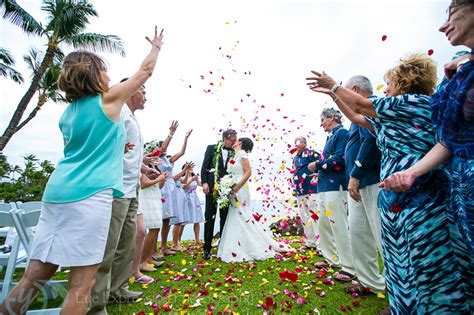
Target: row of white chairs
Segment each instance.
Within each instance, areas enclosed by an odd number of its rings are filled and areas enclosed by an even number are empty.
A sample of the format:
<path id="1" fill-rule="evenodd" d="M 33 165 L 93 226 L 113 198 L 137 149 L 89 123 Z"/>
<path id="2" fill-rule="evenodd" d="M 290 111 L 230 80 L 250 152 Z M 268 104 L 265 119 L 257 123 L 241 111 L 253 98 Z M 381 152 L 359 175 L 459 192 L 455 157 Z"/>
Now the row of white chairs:
<path id="1" fill-rule="evenodd" d="M 7 235 L 11 235 L 14 228 L 15 235 L 11 244 L 11 248 L 10 252 L 0 252 L 0 265 L 2 269 L 6 266 L 4 277 L 1 287 L 0 298 L 0 303 L 3 302 L 14 285 L 13 276 L 16 269 L 26 268 L 28 264 L 29 260 L 30 247 L 33 239 L 34 232 L 34 228 L 38 223 L 41 212 L 42 202 L 18 202 L 14 203 L 0 203 L 0 232 L 0 236 L 7 238 Z M 62 292 L 66 292 L 64 287 L 68 281 L 55 281 L 49 280 L 43 288 L 43 310 L 29 311 L 26 314 L 59 314 L 60 308 L 47 309 L 47 301 L 58 296 Z"/>

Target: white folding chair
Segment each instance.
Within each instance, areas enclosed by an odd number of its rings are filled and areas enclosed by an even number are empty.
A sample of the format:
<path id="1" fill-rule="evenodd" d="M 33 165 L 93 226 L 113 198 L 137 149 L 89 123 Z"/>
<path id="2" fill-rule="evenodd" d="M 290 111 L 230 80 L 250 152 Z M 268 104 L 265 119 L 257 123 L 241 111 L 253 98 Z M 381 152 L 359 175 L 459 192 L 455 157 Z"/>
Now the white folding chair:
<path id="1" fill-rule="evenodd" d="M 29 202 L 27 203 L 17 203 L 18 209 L 13 211 L 13 216 L 15 227 L 17 231 L 19 240 L 25 249 L 29 257 L 31 249 L 30 249 L 33 239 L 33 234 L 31 230 L 38 224 L 42 208 L 42 202 Z M 65 292 L 63 287 L 67 284 L 67 280 L 50 280 L 44 285 L 43 290 L 47 298 L 56 298 L 60 293 L 59 291 Z"/>
<path id="2" fill-rule="evenodd" d="M 24 264 L 27 260 L 27 256 L 26 252 L 20 253 L 20 240 L 17 236 L 13 242 L 10 253 L 0 253 L 0 266 L 7 266 L 2 284 L 2 287 L 0 295 L 0 303 L 4 300 L 13 284 L 13 275 L 15 270 L 19 265 Z M 7 228 L 15 227 L 14 214 L 13 214 L 16 210 L 13 205 L 4 203 L 0 203 L 0 226 Z M 3 229 L 3 234 L 5 231 Z"/>

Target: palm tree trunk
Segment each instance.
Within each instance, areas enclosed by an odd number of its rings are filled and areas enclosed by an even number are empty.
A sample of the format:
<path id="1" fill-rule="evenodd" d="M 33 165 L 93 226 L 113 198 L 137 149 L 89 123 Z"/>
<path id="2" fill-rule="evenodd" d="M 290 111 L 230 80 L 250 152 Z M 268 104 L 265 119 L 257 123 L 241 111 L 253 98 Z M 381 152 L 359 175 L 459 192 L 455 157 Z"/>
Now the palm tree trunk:
<path id="1" fill-rule="evenodd" d="M 47 51 L 40 66 L 35 74 L 27 91 L 21 100 L 17 107 L 9 124 L 5 130 L 0 140 L 0 151 L 2 151 L 15 133 L 23 115 L 28 105 L 35 93 L 38 88 L 41 79 L 43 75 L 47 68 L 53 60 L 57 47 L 57 43 L 50 38 Z"/>
<path id="2" fill-rule="evenodd" d="M 36 107 L 34 108 L 26 119 L 18 125 L 14 133 L 18 132 L 21 128 L 22 128 L 30 121 L 35 117 L 37 113 L 46 102 L 46 97 L 44 93 L 39 96 L 39 99 Z"/>

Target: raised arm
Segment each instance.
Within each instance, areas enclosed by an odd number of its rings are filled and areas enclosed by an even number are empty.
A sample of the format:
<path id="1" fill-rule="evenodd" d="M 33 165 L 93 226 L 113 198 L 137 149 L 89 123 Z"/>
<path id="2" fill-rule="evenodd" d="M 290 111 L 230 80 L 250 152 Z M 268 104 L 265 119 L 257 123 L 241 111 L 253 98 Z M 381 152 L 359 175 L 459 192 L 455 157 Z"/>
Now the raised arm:
<path id="1" fill-rule="evenodd" d="M 179 179 L 185 175 L 186 175 L 186 172 L 194 167 L 194 163 L 192 162 L 186 163 L 185 166 L 181 171 L 177 173 L 173 176 L 173 180 L 177 181 Z"/>
<path id="2" fill-rule="evenodd" d="M 146 176 L 143 174 L 141 175 L 140 180 L 140 185 L 142 189 L 145 189 L 150 187 L 158 183 L 161 183 L 165 181 L 168 175 L 167 173 L 162 173 L 155 179 L 150 179 Z"/>
<path id="3" fill-rule="evenodd" d="M 171 125 L 169 128 L 170 131 L 167 137 L 163 142 L 160 148 L 160 151 L 165 152 L 166 152 L 170 142 L 173 137 L 173 136 L 179 125 L 178 122 L 173 120 Z"/>
<path id="4" fill-rule="evenodd" d="M 374 117 L 378 117 L 373 107 L 371 100 L 362 96 L 355 92 L 342 86 L 338 86 L 337 82 L 324 72 L 320 73 L 315 71 L 311 71 L 315 76 L 306 78 L 308 86 L 312 89 L 317 88 L 329 89 L 333 94 L 337 96 L 354 112 L 361 115 L 365 116 Z M 320 91 L 316 90 L 318 92 L 325 93 Z"/>
<path id="5" fill-rule="evenodd" d="M 176 161 L 185 154 L 186 150 L 187 144 L 188 139 L 192 132 L 192 129 L 186 133 L 183 145 L 181 151 L 177 153 L 170 158 L 170 162 L 172 163 Z"/>
<path id="6" fill-rule="evenodd" d="M 191 176 L 192 170 L 190 170 L 186 173 L 185 180 L 187 176 L 187 180 L 183 181 L 185 182 L 183 185 L 183 189 L 187 189 L 190 185 L 195 179 L 195 176 Z"/>
<path id="7" fill-rule="evenodd" d="M 151 49 L 147 56 L 146 56 L 137 72 L 127 80 L 112 87 L 103 96 L 103 106 L 104 110 L 109 117 L 118 119 L 123 105 L 127 99 L 135 93 L 138 89 L 142 87 L 147 80 L 152 76 L 155 67 L 158 55 L 161 49 L 163 36 L 163 30 L 158 34 L 157 28 L 155 25 L 155 34 L 153 39 L 146 38 L 151 45 Z"/>

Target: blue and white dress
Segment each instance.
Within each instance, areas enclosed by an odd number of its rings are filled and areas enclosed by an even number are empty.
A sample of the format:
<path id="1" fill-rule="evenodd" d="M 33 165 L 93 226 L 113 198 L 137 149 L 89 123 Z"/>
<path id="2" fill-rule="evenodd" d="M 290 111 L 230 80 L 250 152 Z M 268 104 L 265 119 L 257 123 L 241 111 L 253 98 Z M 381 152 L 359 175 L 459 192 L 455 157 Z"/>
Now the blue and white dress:
<path id="1" fill-rule="evenodd" d="M 474 61 L 472 60 L 461 67 L 451 80 L 444 79 L 431 101 L 432 115 L 438 131 L 439 140 L 449 151 L 453 157 L 443 166 L 450 179 L 450 207 L 449 211 L 453 216 L 455 224 L 451 235 L 456 235 L 459 240 L 454 248 L 461 264 L 461 274 L 464 282 L 467 286 L 466 292 L 471 303 L 471 313 L 474 313 L 474 114 Z"/>
<path id="2" fill-rule="evenodd" d="M 162 162 L 159 166 L 159 170 L 163 173 L 166 172 L 168 173 L 168 177 L 161 191 L 163 205 L 162 206 L 162 219 L 169 219 L 175 217 L 175 205 L 176 201 L 173 197 L 176 186 L 172 176 L 173 167 L 168 157 L 162 157 Z"/>
<path id="3" fill-rule="evenodd" d="M 204 218 L 203 213 L 201 206 L 200 201 L 197 195 L 196 190 L 198 186 L 196 182 L 197 181 L 192 181 L 190 185 L 185 190 L 187 202 L 187 210 L 190 214 L 190 219 L 189 223 L 192 224 L 204 222 Z"/>
<path id="4" fill-rule="evenodd" d="M 182 186 L 182 180 L 180 177 L 175 183 L 175 188 L 173 192 L 173 197 L 175 210 L 173 218 L 171 218 L 170 224 L 185 224 L 189 223 L 190 215 L 187 207 L 187 203 L 186 194 Z"/>
<path id="5" fill-rule="evenodd" d="M 443 314 L 452 313 L 461 314 L 468 313 L 469 307 L 464 298 L 464 287 L 458 267 L 459 263 L 453 250 L 453 242 L 450 235 L 450 226 L 453 220 L 447 208 L 448 184 L 446 176 L 439 169 L 416 181 L 413 188 L 403 193 L 382 190 L 379 196 L 379 206 L 381 210 L 382 244 L 390 306 L 392 314 Z M 382 98 L 371 100 L 378 117 L 371 120 L 377 133 L 377 144 L 382 153 L 381 180 L 395 172 L 406 170 L 422 158 L 435 145 L 435 129 L 432 121 L 428 96 L 407 94 L 394 97 Z"/>

